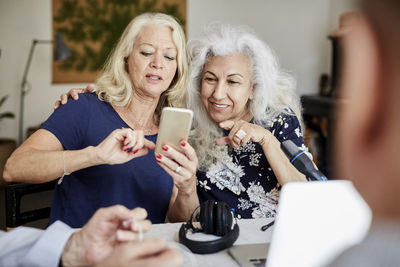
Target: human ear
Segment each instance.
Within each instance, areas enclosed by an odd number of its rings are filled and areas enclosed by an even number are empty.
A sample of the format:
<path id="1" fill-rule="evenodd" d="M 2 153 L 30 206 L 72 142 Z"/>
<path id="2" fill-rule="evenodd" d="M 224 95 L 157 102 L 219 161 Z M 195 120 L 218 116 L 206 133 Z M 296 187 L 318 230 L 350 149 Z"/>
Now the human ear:
<path id="1" fill-rule="evenodd" d="M 383 96 L 384 92 L 381 90 L 382 82 L 382 58 L 378 43 L 378 39 L 370 24 L 361 19 L 342 39 L 342 46 L 344 50 L 342 79 L 341 84 L 341 97 L 345 102 L 339 109 L 337 121 L 338 120 L 336 138 L 337 162 L 340 166 L 346 177 L 353 177 L 366 163 L 372 159 L 371 152 L 377 144 L 379 136 L 383 130 L 381 126 L 383 113 Z"/>

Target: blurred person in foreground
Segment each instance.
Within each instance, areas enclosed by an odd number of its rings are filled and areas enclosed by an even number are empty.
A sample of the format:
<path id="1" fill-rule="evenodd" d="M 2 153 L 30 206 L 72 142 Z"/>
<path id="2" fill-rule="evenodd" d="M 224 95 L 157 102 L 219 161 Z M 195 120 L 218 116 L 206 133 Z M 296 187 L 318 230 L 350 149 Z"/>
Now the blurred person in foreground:
<path id="1" fill-rule="evenodd" d="M 147 240 L 139 241 L 141 228 L 143 232 L 149 230 L 151 222 L 146 220 L 147 212 L 141 208 L 130 210 L 120 205 L 99 209 L 82 229 L 76 231 L 58 220 L 45 230 L 36 229 L 22 226 L 6 233 L 0 231 L 0 266 L 118 266 L 177 266 L 183 261 L 179 253 L 169 248 L 163 240 Z"/>
<path id="2" fill-rule="evenodd" d="M 373 221 L 369 232 L 364 241 L 343 253 L 331 266 L 360 266 L 364 267 L 373 266 L 400 266 L 400 159 L 399 155 L 400 147 L 400 120 L 399 116 L 400 96 L 400 0 L 363 0 L 361 4 L 361 12 L 358 20 L 347 31 L 343 38 L 344 60 L 341 89 L 341 96 L 348 100 L 348 104 L 341 107 L 338 114 L 338 126 L 336 140 L 336 157 L 340 177 L 351 179 L 356 187 L 370 206 L 373 212 Z"/>

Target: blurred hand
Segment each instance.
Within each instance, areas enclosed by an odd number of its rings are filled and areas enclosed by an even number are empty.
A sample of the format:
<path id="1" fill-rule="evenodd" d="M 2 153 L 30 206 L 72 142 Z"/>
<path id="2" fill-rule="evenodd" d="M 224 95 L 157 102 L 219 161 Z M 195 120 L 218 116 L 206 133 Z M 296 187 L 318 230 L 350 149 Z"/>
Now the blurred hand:
<path id="1" fill-rule="evenodd" d="M 71 99 L 78 100 L 79 98 L 79 93 L 88 93 L 93 92 L 95 91 L 95 87 L 94 84 L 90 84 L 85 88 L 74 88 L 70 90 L 66 93 L 61 94 L 60 96 L 60 100 L 57 100 L 55 103 L 53 108 L 56 109 L 61 105 L 64 105 L 68 102 L 68 98 L 73 98 Z"/>
<path id="2" fill-rule="evenodd" d="M 247 145 L 245 144 L 250 141 L 258 143 L 263 146 L 263 145 L 268 144 L 269 139 L 271 135 L 269 131 L 258 125 L 254 124 L 241 120 L 235 122 L 231 120 L 227 120 L 219 123 L 219 127 L 230 131 L 229 135 L 225 137 L 221 138 L 216 141 L 216 144 L 221 146 L 224 145 L 229 144 L 236 149 L 237 149 L 241 146 Z"/>
<path id="3" fill-rule="evenodd" d="M 109 257 L 108 257 L 102 262 L 95 266 L 102 267 L 115 266 L 122 267 L 120 266 L 151 267 L 156 267 L 161 266 L 166 267 L 179 266 L 182 264 L 183 260 L 182 256 L 176 251 L 167 247 L 165 242 L 162 240 L 145 240 L 141 242 L 130 242 L 117 245 Z"/>
<path id="4" fill-rule="evenodd" d="M 142 228 L 144 232 L 149 230 L 151 226 L 151 222 L 146 220 L 147 214 L 146 210 L 139 208 L 130 210 L 121 205 L 117 205 L 111 207 L 99 209 L 82 229 L 73 234 L 65 246 L 62 256 L 62 262 L 64 266 L 75 266 L 92 265 L 98 263 L 114 253 L 115 249 L 119 248 L 119 244 L 126 242 L 131 242 L 138 239 L 138 229 Z M 127 224 L 123 222 L 134 218 L 134 223 Z"/>
<path id="5" fill-rule="evenodd" d="M 116 129 L 105 139 L 97 146 L 95 148 L 96 152 L 95 153 L 96 158 L 95 160 L 97 164 L 119 164 L 124 163 L 136 157 L 139 157 L 147 154 L 149 149 L 155 150 L 155 144 L 144 137 L 143 131 L 139 130 L 133 130 L 129 128 L 124 128 L 122 129 Z"/>
<path id="6" fill-rule="evenodd" d="M 156 159 L 158 163 L 173 179 L 175 184 L 179 191 L 184 192 L 193 192 L 193 190 L 196 186 L 196 173 L 198 165 L 198 159 L 194 149 L 190 145 L 187 141 L 182 140 L 180 143 L 181 152 L 168 145 L 164 145 L 162 148 L 163 150 L 162 154 L 157 154 Z"/>

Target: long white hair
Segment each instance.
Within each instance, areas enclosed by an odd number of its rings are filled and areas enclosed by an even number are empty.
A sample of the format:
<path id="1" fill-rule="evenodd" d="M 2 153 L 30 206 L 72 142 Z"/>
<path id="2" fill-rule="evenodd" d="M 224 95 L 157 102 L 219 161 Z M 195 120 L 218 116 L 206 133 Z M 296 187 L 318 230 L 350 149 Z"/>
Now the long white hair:
<path id="1" fill-rule="evenodd" d="M 216 146 L 215 141 L 222 136 L 222 131 L 214 121 L 209 116 L 201 101 L 201 87 L 204 65 L 212 56 L 225 56 L 239 53 L 248 57 L 251 63 L 251 71 L 252 75 L 251 79 L 254 90 L 253 100 L 249 100 L 248 106 L 254 117 L 254 123 L 264 125 L 271 125 L 274 118 L 278 115 L 283 113 L 295 115 L 301 121 L 300 101 L 298 96 L 295 92 L 295 81 L 293 77 L 280 69 L 276 58 L 272 50 L 250 30 L 242 26 L 238 26 L 226 25 L 218 23 L 211 23 L 205 29 L 205 33 L 202 37 L 188 41 L 188 51 L 191 62 L 191 70 L 189 75 L 189 79 L 187 97 L 188 107 L 194 111 L 194 119 L 193 124 L 194 130 L 191 136 L 191 142 L 197 153 L 199 161 L 199 167 L 201 171 L 217 160 L 226 155 L 226 146 L 220 147 Z"/>

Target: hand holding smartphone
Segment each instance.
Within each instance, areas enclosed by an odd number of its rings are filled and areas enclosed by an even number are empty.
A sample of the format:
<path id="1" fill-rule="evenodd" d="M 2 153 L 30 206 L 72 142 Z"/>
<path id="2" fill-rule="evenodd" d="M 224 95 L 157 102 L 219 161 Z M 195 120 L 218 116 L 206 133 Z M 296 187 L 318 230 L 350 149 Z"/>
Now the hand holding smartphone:
<path id="1" fill-rule="evenodd" d="M 162 110 L 158 135 L 155 152 L 157 154 L 161 152 L 163 145 L 168 145 L 172 146 L 175 150 L 181 151 L 180 146 L 181 139 L 187 141 L 191 127 L 192 120 L 193 116 L 193 112 L 188 109 L 167 107 Z"/>

